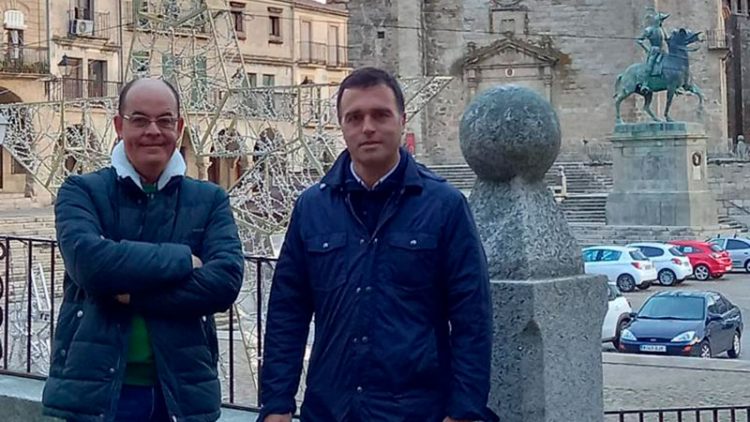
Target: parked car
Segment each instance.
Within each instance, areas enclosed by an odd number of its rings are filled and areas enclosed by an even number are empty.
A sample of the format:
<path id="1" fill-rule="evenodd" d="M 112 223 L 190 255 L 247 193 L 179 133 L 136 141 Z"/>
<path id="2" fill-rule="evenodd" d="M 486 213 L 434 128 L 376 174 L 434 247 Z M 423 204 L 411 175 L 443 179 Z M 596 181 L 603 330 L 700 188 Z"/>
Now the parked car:
<path id="1" fill-rule="evenodd" d="M 618 349 L 623 352 L 694 356 L 706 358 L 713 357 L 726 352 L 730 358 L 737 358 L 741 352 L 741 339 L 744 327 L 740 309 L 718 292 L 673 290 L 660 292 L 649 297 L 627 327 L 622 330 Z"/>
<path id="2" fill-rule="evenodd" d="M 654 263 L 657 271 L 657 279 L 661 285 L 668 286 L 672 286 L 681 283 L 688 277 L 692 275 L 693 269 L 689 259 L 674 246 L 669 244 L 652 242 L 642 242 L 627 245 L 638 249 L 648 258 Z"/>
<path id="3" fill-rule="evenodd" d="M 720 247 L 712 243 L 692 240 L 677 240 L 668 242 L 678 247 L 676 248 L 688 257 L 693 268 L 693 274 L 696 279 L 700 281 L 705 281 L 711 278 L 717 279 L 722 277 L 724 274 L 732 269 L 731 259 L 729 258 L 729 254 Z"/>
<path id="4" fill-rule="evenodd" d="M 602 342 L 612 342 L 615 348 L 619 348 L 619 338 L 622 331 L 630 322 L 632 310 L 630 302 L 621 293 L 615 284 L 608 282 L 608 309 L 602 327 Z"/>
<path id="5" fill-rule="evenodd" d="M 599 274 L 606 275 L 609 281 L 615 283 L 619 290 L 623 292 L 633 292 L 637 286 L 640 289 L 646 289 L 657 279 L 657 272 L 652 262 L 637 249 L 619 246 L 594 246 L 583 249 L 583 257 L 586 274 Z"/>
<path id="6" fill-rule="evenodd" d="M 747 272 L 750 272 L 750 239 L 741 237 L 735 237 L 733 238 L 717 238 L 709 240 L 709 242 L 715 244 L 725 250 L 729 253 L 733 268 L 743 269 Z"/>

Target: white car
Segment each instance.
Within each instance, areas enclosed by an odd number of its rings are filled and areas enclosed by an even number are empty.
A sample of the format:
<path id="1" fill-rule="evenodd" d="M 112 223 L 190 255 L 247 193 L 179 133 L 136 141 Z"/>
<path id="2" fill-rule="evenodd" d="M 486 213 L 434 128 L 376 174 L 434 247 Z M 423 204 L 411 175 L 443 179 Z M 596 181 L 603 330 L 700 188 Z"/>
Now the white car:
<path id="1" fill-rule="evenodd" d="M 633 292 L 637 288 L 646 290 L 657 278 L 657 273 L 653 264 L 639 249 L 619 246 L 595 246 L 582 249 L 586 274 L 599 274 L 606 275 L 609 281 L 615 283 L 619 290 L 623 292 Z"/>
<path id="2" fill-rule="evenodd" d="M 693 269 L 688 257 L 683 254 L 673 245 L 654 242 L 642 242 L 638 243 L 629 244 L 628 247 L 633 247 L 638 249 L 648 258 L 652 261 L 656 268 L 657 272 L 657 279 L 661 285 L 668 286 L 673 286 L 682 282 L 693 273 Z"/>
<path id="3" fill-rule="evenodd" d="M 619 347 L 619 338 L 622 331 L 629 323 L 632 310 L 630 303 L 621 293 L 614 283 L 608 282 L 608 309 L 602 327 L 602 343 L 611 341 L 616 349 Z"/>

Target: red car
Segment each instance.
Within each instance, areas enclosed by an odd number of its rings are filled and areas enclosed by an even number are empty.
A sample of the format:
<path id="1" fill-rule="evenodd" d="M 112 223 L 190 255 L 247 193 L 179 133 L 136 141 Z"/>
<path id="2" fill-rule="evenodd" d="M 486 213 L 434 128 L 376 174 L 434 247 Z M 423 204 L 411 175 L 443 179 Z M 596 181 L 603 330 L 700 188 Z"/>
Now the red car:
<path id="1" fill-rule="evenodd" d="M 676 246 L 678 250 L 687 256 L 693 268 L 693 274 L 696 279 L 700 281 L 704 281 L 710 278 L 716 279 L 721 278 L 724 274 L 732 269 L 732 263 L 728 252 L 715 244 L 700 241 L 690 240 L 676 240 L 668 243 Z"/>

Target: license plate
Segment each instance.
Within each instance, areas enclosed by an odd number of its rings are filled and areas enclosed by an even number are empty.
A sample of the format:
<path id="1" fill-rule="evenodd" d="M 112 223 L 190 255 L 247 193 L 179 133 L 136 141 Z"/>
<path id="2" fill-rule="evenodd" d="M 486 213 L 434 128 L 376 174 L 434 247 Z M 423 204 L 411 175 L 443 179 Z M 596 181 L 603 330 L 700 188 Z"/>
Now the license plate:
<path id="1" fill-rule="evenodd" d="M 646 352 L 666 352 L 666 346 L 662 345 L 641 345 L 639 350 Z"/>

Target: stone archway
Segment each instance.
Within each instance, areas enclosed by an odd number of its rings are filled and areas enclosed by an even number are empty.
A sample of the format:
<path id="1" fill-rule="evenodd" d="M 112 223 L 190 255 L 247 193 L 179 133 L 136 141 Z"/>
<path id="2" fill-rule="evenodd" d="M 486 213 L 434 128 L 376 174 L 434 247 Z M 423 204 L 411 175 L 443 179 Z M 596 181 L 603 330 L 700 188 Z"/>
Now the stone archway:
<path id="1" fill-rule="evenodd" d="M 6 192 L 25 193 L 27 197 L 33 195 L 33 179 L 19 162 L 4 148 L 0 148 L 0 192 Z M 12 91 L 0 85 L 0 104 L 10 104 L 24 102 L 21 98 Z"/>

